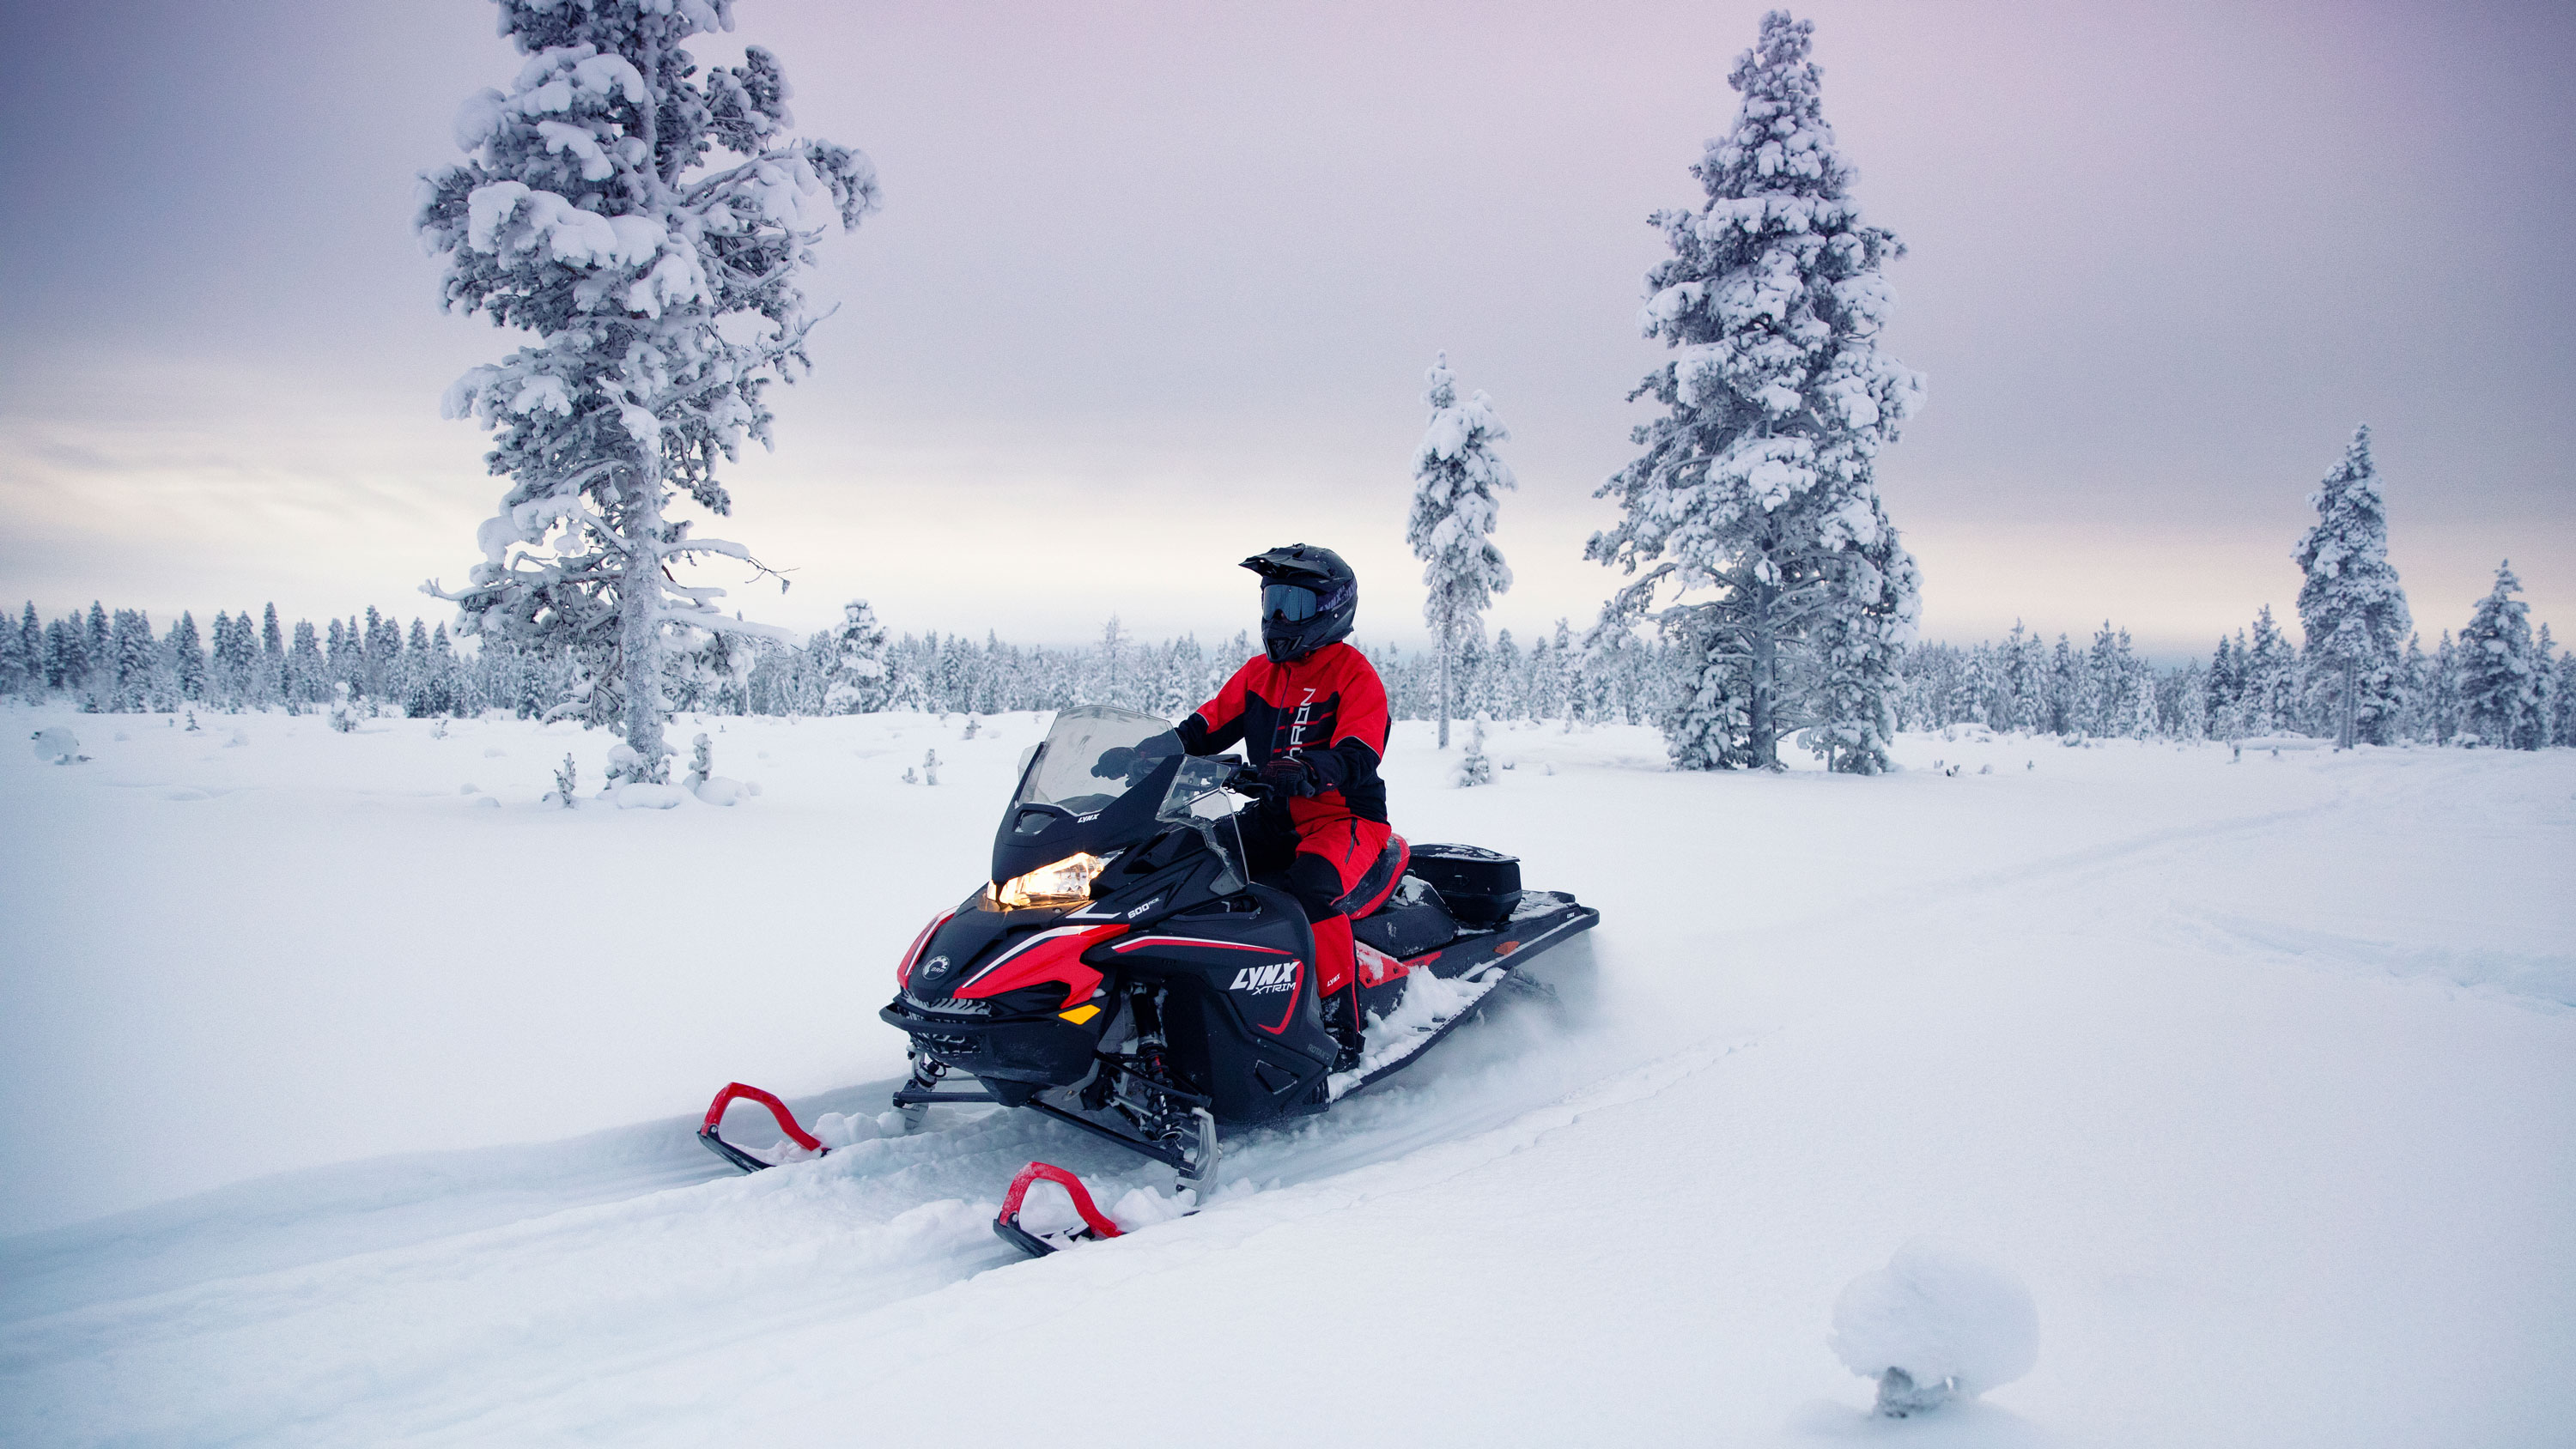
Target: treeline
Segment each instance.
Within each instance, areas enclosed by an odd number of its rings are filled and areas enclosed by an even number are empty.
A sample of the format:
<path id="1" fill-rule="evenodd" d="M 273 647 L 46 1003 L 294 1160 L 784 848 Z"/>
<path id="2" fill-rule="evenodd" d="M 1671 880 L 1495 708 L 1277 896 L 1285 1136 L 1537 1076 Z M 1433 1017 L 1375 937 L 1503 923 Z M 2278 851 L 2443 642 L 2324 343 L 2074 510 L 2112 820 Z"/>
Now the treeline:
<path id="1" fill-rule="evenodd" d="M 458 650 L 444 625 L 395 619 L 372 607 L 347 619 L 283 626 L 273 604 L 259 614 L 219 612 L 202 631 L 191 610 L 159 632 L 145 612 L 103 606 L 43 622 L 30 602 L 16 625 L 0 630 L 0 693 L 29 697 L 62 694 L 90 712 L 173 712 L 185 708 L 313 712 L 343 691 L 370 712 L 423 717 L 502 711 L 524 718 L 587 716 L 591 683 L 573 650 L 538 651 L 487 637 Z M 1083 646 L 1025 646 L 957 634 L 889 637 L 865 604 L 852 604 L 842 625 L 812 635 L 802 648 L 749 640 L 733 648 L 726 667 L 675 672 L 665 685 L 677 708 L 698 713 L 816 715 L 892 710 L 990 714 L 1100 702 L 1175 718 L 1209 698 L 1257 647 L 1245 632 L 1211 648 L 1190 635 L 1158 642 L 1137 639 L 1112 618 L 1098 642 Z M 1553 635 L 1524 650 L 1507 629 L 1491 641 L 1467 639 L 1455 667 L 1465 713 L 1505 718 L 1651 723 L 1668 704 L 1669 650 L 1633 637 L 1586 653 L 1561 620 Z M 1385 680 L 1397 718 L 1429 718 L 1436 707 L 1437 659 L 1431 651 L 1362 646 Z"/>
<path id="2" fill-rule="evenodd" d="M 373 608 L 318 629 L 307 619 L 284 629 L 272 603 L 258 617 L 219 611 L 203 631 L 190 611 L 158 633 L 145 610 L 106 609 L 95 601 L 87 611 L 43 622 L 29 602 L 14 627 L 0 628 L 0 692 L 25 696 L 66 694 L 88 712 L 168 712 L 199 706 L 228 711 L 276 708 L 299 714 L 332 702 L 341 690 L 379 710 L 418 717 L 473 714 L 493 707 L 540 714 L 571 692 L 571 661 L 538 659 L 504 647 L 467 655 L 457 652 L 443 623 L 432 628 L 416 618 L 406 627 Z"/>
<path id="3" fill-rule="evenodd" d="M 2071 737 L 2229 740 L 2288 733 L 2333 739 L 2342 709 L 2342 659 L 2323 649 L 2291 643 L 2266 606 L 2248 630 L 2220 640 L 2209 661 L 2158 671 L 2137 655 L 2127 632 L 2104 624 L 2089 646 L 2077 647 L 2061 634 L 2051 646 L 2017 625 L 2008 640 L 1966 648 L 1918 643 L 1906 655 L 1897 702 L 1901 729 L 1936 729 L 1957 725 Z M 2524 749 L 2576 744 L 2576 654 L 2556 648 L 2546 624 L 2533 635 L 2510 594 L 2508 572 L 2456 640 L 2446 629 L 2430 652 L 2411 636 L 2396 664 L 2369 678 L 2362 742 L 2476 745 Z"/>
<path id="4" fill-rule="evenodd" d="M 30 602 L 14 627 L 0 629 L 0 693 L 68 696 L 88 711 L 169 713 L 182 709 L 314 711 L 342 690 L 370 712 L 422 717 L 501 711 L 524 718 L 585 716 L 589 692 L 577 659 L 486 639 L 460 652 L 443 624 L 403 623 L 371 608 L 349 618 L 282 627 L 275 609 L 218 614 L 203 632 L 190 612 L 158 633 L 144 611 L 103 608 L 42 622 Z M 1975 645 L 1915 644 L 1903 654 L 1895 699 L 1899 728 L 1925 731 L 1957 725 L 2070 737 L 2202 740 L 2294 733 L 2333 736 L 2340 702 L 2338 660 L 2290 640 L 2267 609 L 2203 661 L 2160 670 L 2137 653 L 2128 632 L 2105 624 L 2086 646 L 2016 628 L 2006 640 Z M 1137 640 L 1114 619 L 1089 646 L 1024 646 L 955 634 L 890 637 L 863 602 L 797 649 L 762 640 L 736 651 L 731 668 L 676 677 L 668 685 L 679 708 L 699 713 L 813 716 L 886 710 L 987 714 L 1103 703 L 1175 718 L 1208 698 L 1256 647 L 1246 632 L 1211 647 L 1194 638 Z M 2447 630 L 2430 651 L 2412 639 L 2390 678 L 2372 681 L 2376 742 L 2471 743 L 2523 748 L 2576 744 L 2576 657 L 2524 621 L 2508 575 L 2456 638 Z M 1564 623 L 1526 648 L 1509 632 L 1463 638 L 1453 668 L 1461 715 L 1506 720 L 1660 724 L 1671 715 L 1686 669 L 1672 645 L 1629 635 L 1592 650 Z M 1437 652 L 1362 645 L 1385 681 L 1396 718 L 1427 721 L 1437 713 Z"/>
<path id="5" fill-rule="evenodd" d="M 1138 641 L 1113 617 L 1095 644 L 1072 648 L 1023 647 L 958 635 L 890 638 L 865 603 L 852 603 L 841 626 L 814 635 L 800 651 L 761 644 L 738 700 L 744 713 L 822 714 L 891 709 L 944 713 L 994 713 L 1098 702 L 1175 718 L 1209 699 L 1240 663 L 1260 652 L 1247 631 L 1211 647 L 1190 636 L 1159 642 Z M 1524 650 L 1506 629 L 1489 642 L 1469 636 L 1452 668 L 1464 713 L 1508 718 L 1652 723 L 1668 705 L 1671 667 L 1666 647 L 1632 637 L 1586 652 L 1561 620 L 1551 636 Z M 1360 645 L 1385 682 L 1395 718 L 1428 720 L 1437 710 L 1438 663 L 1435 651 Z"/>

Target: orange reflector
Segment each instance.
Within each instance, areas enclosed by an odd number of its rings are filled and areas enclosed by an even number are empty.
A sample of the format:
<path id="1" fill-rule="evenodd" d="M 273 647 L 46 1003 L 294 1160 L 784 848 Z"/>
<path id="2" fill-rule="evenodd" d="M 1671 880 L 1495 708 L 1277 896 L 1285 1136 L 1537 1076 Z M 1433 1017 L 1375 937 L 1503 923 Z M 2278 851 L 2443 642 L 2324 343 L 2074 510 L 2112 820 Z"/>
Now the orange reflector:
<path id="1" fill-rule="evenodd" d="M 1097 1005 L 1086 1004 L 1079 1007 L 1059 1013 L 1061 1018 L 1077 1025 L 1085 1024 L 1101 1010 Z"/>

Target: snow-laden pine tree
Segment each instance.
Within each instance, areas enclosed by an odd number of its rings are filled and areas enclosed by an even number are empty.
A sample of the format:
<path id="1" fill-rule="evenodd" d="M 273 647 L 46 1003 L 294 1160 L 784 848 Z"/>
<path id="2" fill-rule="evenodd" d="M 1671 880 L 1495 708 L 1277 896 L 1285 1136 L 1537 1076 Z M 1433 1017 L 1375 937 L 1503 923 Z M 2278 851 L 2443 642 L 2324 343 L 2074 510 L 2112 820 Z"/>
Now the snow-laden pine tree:
<path id="1" fill-rule="evenodd" d="M 2576 745 L 2576 649 L 2561 651 L 2553 666 L 2555 711 L 2551 725 L 2553 741 L 2562 746 Z"/>
<path id="2" fill-rule="evenodd" d="M 2521 587 L 2507 560 L 2498 567 L 2493 590 L 2479 601 L 2458 640 L 2458 684 L 2463 729 L 2491 748 L 2537 749 L 2539 736 L 2533 640 L 2525 603 L 2515 597 Z"/>
<path id="3" fill-rule="evenodd" d="M 2297 655 L 2266 604 L 2260 608 L 2252 629 L 2251 642 L 2240 654 L 2243 690 L 2241 697 L 2247 733 L 2269 734 L 2291 727 L 2298 695 Z"/>
<path id="4" fill-rule="evenodd" d="M 1512 573 L 1489 536 L 1498 520 L 1498 491 L 1515 487 L 1514 476 L 1493 449 L 1510 436 L 1481 389 L 1462 404 L 1443 351 L 1426 374 L 1425 404 L 1432 410 L 1428 426 L 1415 455 L 1415 485 L 1407 526 L 1407 544 L 1424 563 L 1425 619 L 1439 648 L 1438 746 L 1445 750 L 1456 697 L 1452 687 L 1452 664 L 1463 635 L 1481 633 L 1481 617 L 1495 596 L 1511 588 Z"/>
<path id="5" fill-rule="evenodd" d="M 1820 69 L 1809 59 L 1813 25 L 1774 10 L 1728 79 L 1744 98 L 1735 126 L 1692 169 L 1708 196 L 1702 207 L 1654 216 L 1674 254 L 1652 270 L 1641 326 L 1676 352 L 1630 396 L 1651 396 L 1666 412 L 1633 434 L 1646 451 L 1599 490 L 1622 505 L 1620 524 L 1591 538 L 1586 556 L 1632 571 L 1653 565 L 1605 609 L 1605 628 L 1652 616 L 1682 645 L 1692 676 L 1667 727 L 1675 762 L 1688 768 L 1746 765 L 1776 769 L 1778 738 L 1801 727 L 1834 768 L 1866 772 L 1884 768 L 1895 655 L 1911 638 L 1917 609 L 1917 574 L 1876 494 L 1873 460 L 1922 401 L 1922 379 L 1879 350 L 1879 335 L 1894 301 L 1880 268 L 1904 252 L 1893 233 L 1863 224 L 1850 192 L 1853 178 L 1820 111 Z M 1655 588 L 1670 583 L 1678 601 L 1653 613 Z"/>
<path id="6" fill-rule="evenodd" d="M 43 674 L 42 633 L 32 602 L 27 601 L 22 623 L 11 624 L 0 614 L 0 692 L 24 694 L 31 697 L 40 689 Z"/>
<path id="7" fill-rule="evenodd" d="M 2536 632 L 2533 651 L 2534 715 L 2535 749 L 2572 742 L 2559 726 L 2561 710 L 2559 652 L 2554 642 L 2550 625 L 2543 623 Z"/>
<path id="8" fill-rule="evenodd" d="M 261 657 L 261 676 L 255 698 L 257 702 L 264 705 L 282 694 L 287 643 L 273 601 L 264 606 L 260 637 Z"/>
<path id="9" fill-rule="evenodd" d="M 287 650 L 281 676 L 281 689 L 292 710 L 299 706 L 317 704 L 328 696 L 328 671 L 315 631 L 309 620 L 299 620 L 294 627 L 292 641 Z"/>
<path id="10" fill-rule="evenodd" d="M 853 227 L 877 202 L 873 168 L 856 150 L 789 135 L 788 86 L 776 58 L 751 46 L 742 65 L 699 70 L 683 44 L 696 34 L 731 29 L 732 0 L 499 0 L 501 29 L 529 59 L 508 91 L 478 94 L 460 111 L 455 136 L 469 160 L 425 178 L 416 227 L 428 251 L 445 259 L 444 304 L 535 334 L 535 343 L 459 379 L 445 401 L 449 416 L 472 416 L 496 435 L 489 470 L 512 479 L 499 513 L 479 531 L 483 558 L 460 591 L 427 590 L 461 605 L 461 630 L 572 648 L 584 667 L 590 719 L 620 722 L 636 779 L 667 779 L 665 660 L 720 632 L 781 635 L 716 608 L 717 589 L 678 584 L 670 570 L 716 556 L 758 566 L 743 545 L 692 536 L 692 521 L 672 516 L 682 496 L 716 516 L 731 512 L 716 463 L 735 458 L 744 436 L 770 443 L 766 384 L 801 375 L 810 326 L 798 280 L 829 226 Z"/>
<path id="11" fill-rule="evenodd" d="M 2394 736 L 2401 652 L 2413 622 L 2396 572 L 2388 561 L 2384 500 L 2366 425 L 2357 427 L 2342 459 L 2308 498 L 2319 517 L 2293 553 L 2305 576 L 2297 603 L 2309 651 L 2336 673 L 2335 707 L 2338 749 L 2363 741 L 2386 745 Z"/>
<path id="12" fill-rule="evenodd" d="M 132 713 L 162 706 L 175 707 L 175 687 L 163 682 L 169 673 L 145 612 L 120 609 L 115 615 L 109 653 L 112 664 L 112 707 L 115 711 Z"/>
<path id="13" fill-rule="evenodd" d="M 888 708 L 893 680 L 887 632 L 865 600 L 853 600 L 844 605 L 844 619 L 829 632 L 824 643 L 828 653 L 827 683 L 822 708 L 827 714 L 853 714 L 879 711 Z"/>
<path id="14" fill-rule="evenodd" d="M 168 668 L 179 697 L 188 702 L 201 701 L 205 697 L 208 666 L 203 639 L 190 611 L 183 611 L 180 621 L 171 628 L 164 645 Z"/>

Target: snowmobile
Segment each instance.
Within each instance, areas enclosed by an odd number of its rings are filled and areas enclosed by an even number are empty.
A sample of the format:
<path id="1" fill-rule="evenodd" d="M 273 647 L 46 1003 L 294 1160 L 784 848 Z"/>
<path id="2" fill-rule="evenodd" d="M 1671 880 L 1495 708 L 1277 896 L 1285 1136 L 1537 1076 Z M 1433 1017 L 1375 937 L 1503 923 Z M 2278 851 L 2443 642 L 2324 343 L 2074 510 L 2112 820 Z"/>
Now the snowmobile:
<path id="1" fill-rule="evenodd" d="M 995 838 L 988 881 L 923 927 L 897 965 L 897 995 L 878 1015 L 909 1036 L 910 1080 L 891 1097 L 907 1131 L 919 1131 L 933 1106 L 983 1103 L 1030 1110 L 1173 1168 L 1186 1202 L 1202 1201 L 1221 1157 L 1220 1133 L 1318 1112 L 1418 1061 L 1535 956 L 1593 926 L 1599 913 L 1563 893 L 1522 890 L 1514 857 L 1470 846 L 1412 846 L 1396 835 L 1353 892 L 1358 992 L 1368 1023 L 1356 1062 L 1325 1024 L 1314 979 L 1311 929 L 1296 899 L 1255 876 L 1239 811 L 1268 808 L 1260 777 L 1235 756 L 1188 757 L 1167 721 L 1119 708 L 1067 708 L 1026 759 Z M 995 1227 L 1005 1240 L 1033 1253 L 1116 1232 L 1071 1174 L 1036 1162 L 1013 1183 Z M 747 1172 L 825 1150 L 774 1096 L 734 1083 L 716 1097 L 698 1135 L 712 1151 Z M 737 1098 L 766 1106 L 800 1150 L 780 1157 L 756 1152 L 722 1136 L 723 1112 Z M 1021 1197 L 1037 1179 L 1063 1184 L 1086 1225 L 1066 1235 L 1039 1235 L 1019 1227 Z"/>

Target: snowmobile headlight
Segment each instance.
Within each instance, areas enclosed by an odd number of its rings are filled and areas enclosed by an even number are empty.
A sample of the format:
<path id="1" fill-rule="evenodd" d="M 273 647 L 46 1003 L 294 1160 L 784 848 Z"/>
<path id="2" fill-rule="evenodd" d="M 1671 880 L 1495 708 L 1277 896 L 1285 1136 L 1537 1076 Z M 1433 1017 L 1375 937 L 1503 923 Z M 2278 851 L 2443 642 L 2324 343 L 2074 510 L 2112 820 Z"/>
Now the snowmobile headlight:
<path id="1" fill-rule="evenodd" d="M 1108 863 L 1101 857 L 1087 853 L 1078 853 L 993 887 L 993 898 L 1000 907 L 1011 909 L 1082 904 L 1089 899 L 1090 886 Z"/>

